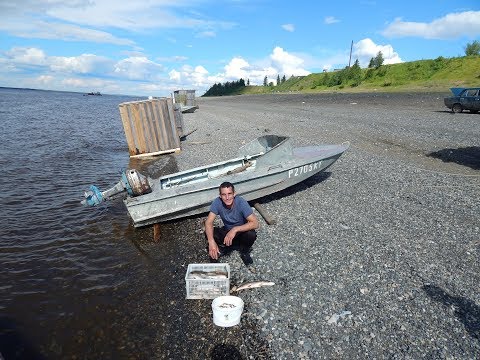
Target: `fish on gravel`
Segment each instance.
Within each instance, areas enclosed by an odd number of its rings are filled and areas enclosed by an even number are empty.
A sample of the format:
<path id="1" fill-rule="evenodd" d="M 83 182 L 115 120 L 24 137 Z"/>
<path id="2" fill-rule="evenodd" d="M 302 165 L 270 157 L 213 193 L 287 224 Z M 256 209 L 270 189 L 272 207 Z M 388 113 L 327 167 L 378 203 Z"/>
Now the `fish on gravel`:
<path id="1" fill-rule="evenodd" d="M 275 283 L 270 281 L 255 281 L 251 282 L 248 282 L 232 288 L 231 291 L 234 292 L 243 291 L 241 290 L 257 288 L 265 286 L 271 286 L 275 285 Z"/>

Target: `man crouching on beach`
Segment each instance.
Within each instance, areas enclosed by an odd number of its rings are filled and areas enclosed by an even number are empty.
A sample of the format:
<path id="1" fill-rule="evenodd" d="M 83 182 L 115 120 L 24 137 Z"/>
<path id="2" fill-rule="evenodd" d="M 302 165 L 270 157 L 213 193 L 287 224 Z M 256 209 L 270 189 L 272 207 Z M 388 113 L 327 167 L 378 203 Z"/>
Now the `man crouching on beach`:
<path id="1" fill-rule="evenodd" d="M 255 241 L 257 236 L 255 231 L 259 226 L 258 220 L 248 202 L 240 196 L 236 196 L 235 192 L 234 185 L 229 182 L 224 182 L 219 187 L 219 197 L 212 202 L 208 216 L 205 222 L 205 234 L 208 241 L 208 251 L 211 261 L 216 262 L 219 256 L 227 255 L 234 250 L 239 250 L 241 258 L 245 265 L 251 265 L 253 261 L 250 255 L 251 248 Z M 222 220 L 224 225 L 223 228 L 214 227 L 214 220 L 218 214 Z"/>

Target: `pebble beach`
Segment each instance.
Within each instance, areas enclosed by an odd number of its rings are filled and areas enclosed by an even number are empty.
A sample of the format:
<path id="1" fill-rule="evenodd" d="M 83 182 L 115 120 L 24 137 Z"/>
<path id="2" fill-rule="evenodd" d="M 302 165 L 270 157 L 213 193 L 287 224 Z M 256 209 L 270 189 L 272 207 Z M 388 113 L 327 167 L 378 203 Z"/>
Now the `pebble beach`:
<path id="1" fill-rule="evenodd" d="M 276 223 L 268 226 L 257 211 L 261 226 L 252 253 L 255 264 L 248 270 L 236 252 L 220 260 L 231 266 L 231 285 L 260 280 L 276 282 L 274 286 L 245 290 L 237 294 L 245 303 L 240 325 L 222 329 L 212 324 L 211 300 L 185 300 L 185 307 L 196 316 L 184 330 L 190 342 L 171 345 L 164 357 L 231 359 L 475 359 L 480 357 L 480 135 L 480 115 L 467 113 L 453 114 L 443 105 L 443 93 L 368 94 L 279 94 L 208 98 L 197 98 L 199 109 L 183 116 L 187 133 L 193 130 L 182 143 L 182 151 L 175 156 L 179 171 L 235 157 L 239 146 L 263 134 L 289 135 L 297 146 L 350 142 L 350 148 L 327 170 L 294 187 L 258 200 Z M 184 263 L 207 262 L 200 217 L 186 221 L 187 229 L 182 230 Z"/>

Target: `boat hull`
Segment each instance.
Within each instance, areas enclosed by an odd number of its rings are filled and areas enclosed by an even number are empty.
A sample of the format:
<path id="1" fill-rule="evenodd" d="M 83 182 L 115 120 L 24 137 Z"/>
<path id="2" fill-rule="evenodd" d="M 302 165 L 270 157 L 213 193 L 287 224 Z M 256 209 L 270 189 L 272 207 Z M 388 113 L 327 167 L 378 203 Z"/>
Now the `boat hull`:
<path id="1" fill-rule="evenodd" d="M 211 203 L 218 195 L 218 187 L 223 181 L 228 181 L 235 185 L 236 193 L 250 201 L 278 192 L 299 183 L 331 166 L 342 154 L 348 148 L 348 144 L 316 146 L 296 148 L 292 149 L 288 138 L 281 138 L 272 148 L 266 147 L 268 153 L 258 155 L 246 160 L 236 159 L 238 164 L 255 163 L 251 167 L 245 164 L 239 172 L 228 171 L 222 176 L 209 177 L 208 169 L 230 166 L 229 162 L 224 162 L 194 169 L 190 171 L 174 174 L 168 177 L 164 177 L 156 186 L 152 186 L 152 192 L 142 196 L 127 198 L 124 202 L 136 228 L 148 225 L 201 214 L 208 212 Z M 160 183 L 180 178 L 185 179 L 197 178 L 197 180 L 180 185 L 163 188 Z"/>

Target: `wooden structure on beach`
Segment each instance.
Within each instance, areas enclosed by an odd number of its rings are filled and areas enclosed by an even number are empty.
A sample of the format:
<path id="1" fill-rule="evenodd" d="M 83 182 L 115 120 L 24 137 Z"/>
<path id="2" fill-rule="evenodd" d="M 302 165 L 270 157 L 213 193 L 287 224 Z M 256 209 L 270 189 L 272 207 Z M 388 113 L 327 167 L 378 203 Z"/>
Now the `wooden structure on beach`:
<path id="1" fill-rule="evenodd" d="M 184 128 L 183 119 L 181 112 L 175 108 L 172 98 L 152 98 L 147 100 L 121 103 L 119 109 L 124 129 L 129 150 L 130 157 L 137 157 L 157 155 L 180 151 L 180 138 L 184 136 L 183 132 Z"/>
<path id="2" fill-rule="evenodd" d="M 197 104 L 196 103 L 195 94 L 195 90 L 175 90 L 173 94 L 173 96 L 175 104 L 181 105 L 180 106 L 180 111 L 183 113 L 192 113 L 197 109 L 199 108 Z"/>
<path id="3" fill-rule="evenodd" d="M 184 106 L 196 106 L 195 94 L 195 90 L 175 90 L 174 92 L 174 96 L 175 102 Z"/>

